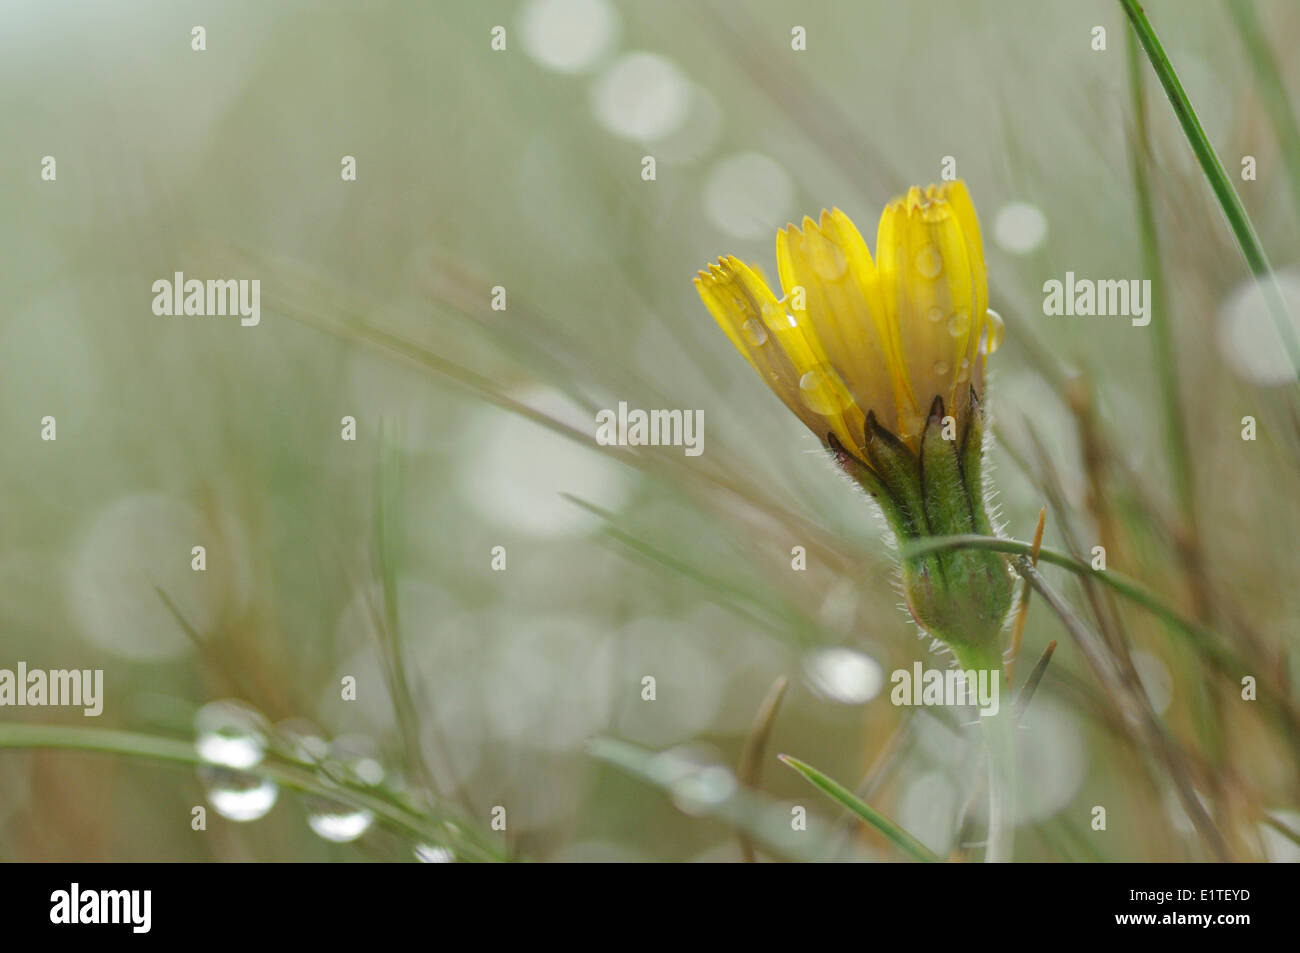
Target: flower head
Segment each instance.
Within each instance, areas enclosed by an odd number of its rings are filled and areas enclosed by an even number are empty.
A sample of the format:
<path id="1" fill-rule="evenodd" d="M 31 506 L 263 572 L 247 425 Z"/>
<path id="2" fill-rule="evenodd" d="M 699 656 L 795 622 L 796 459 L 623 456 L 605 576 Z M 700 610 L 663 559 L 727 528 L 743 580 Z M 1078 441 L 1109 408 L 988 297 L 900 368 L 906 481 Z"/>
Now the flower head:
<path id="1" fill-rule="evenodd" d="M 985 358 L 1002 343 L 1002 320 L 988 309 L 988 285 L 978 220 L 963 182 L 913 189 L 884 208 L 878 228 L 875 260 L 851 220 L 837 209 L 777 232 L 777 265 L 784 294 L 779 298 L 757 272 L 733 256 L 724 257 L 698 274 L 694 284 L 719 325 L 774 392 L 834 453 L 839 465 L 877 500 L 898 537 L 905 541 L 933 535 L 992 533 L 981 470 L 986 424 L 982 403 Z M 957 550 L 903 560 L 903 587 L 913 616 L 926 630 L 966 657 L 989 657 L 1010 604 L 1011 588 L 1005 562 L 995 553 Z"/>
<path id="2" fill-rule="evenodd" d="M 987 277 L 978 222 L 964 183 L 954 182 L 922 189 L 915 187 L 885 207 L 878 229 L 875 260 L 853 222 L 841 210 L 823 211 L 819 223 L 805 217 L 802 229 L 790 225 L 776 234 L 777 264 L 784 295 L 779 298 L 755 271 L 733 256 L 723 257 L 696 276 L 695 285 L 712 314 L 735 345 L 792 411 L 824 441 L 832 433 L 846 449 L 863 459 L 868 414 L 916 452 L 935 397 L 941 397 L 962 429 L 970 404 L 970 390 L 982 391 L 985 356 L 1001 343 L 1001 319 L 988 311 Z"/>

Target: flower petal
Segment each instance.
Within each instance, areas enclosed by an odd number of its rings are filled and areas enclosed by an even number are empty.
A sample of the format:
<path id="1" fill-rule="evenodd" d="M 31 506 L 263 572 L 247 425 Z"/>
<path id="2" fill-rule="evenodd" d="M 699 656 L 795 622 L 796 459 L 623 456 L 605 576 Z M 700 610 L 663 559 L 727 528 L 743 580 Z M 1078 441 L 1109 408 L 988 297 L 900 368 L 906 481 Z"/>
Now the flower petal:
<path id="1" fill-rule="evenodd" d="M 804 314 L 794 311 L 796 317 L 811 321 L 829 362 L 844 381 L 865 421 L 865 412 L 873 410 L 886 421 L 895 419 L 897 400 L 895 380 L 890 372 L 892 348 L 884 315 L 876 269 L 865 242 L 849 218 L 838 210 L 822 212 L 820 225 L 805 217 L 802 230 L 789 226 L 777 235 L 778 270 L 789 301 L 792 305 L 795 289 L 803 288 Z"/>
<path id="2" fill-rule="evenodd" d="M 857 446 L 860 440 L 848 440 L 847 426 L 841 414 L 817 412 L 821 406 L 833 406 L 833 399 L 820 404 L 815 399 L 810 402 L 800 383 L 805 374 L 824 363 L 824 356 L 819 357 L 820 346 L 806 338 L 802 329 L 790 324 L 784 308 L 769 288 L 749 267 L 734 257 L 726 256 L 699 273 L 694 282 L 702 299 L 733 344 L 793 413 L 822 440 L 833 430 L 847 446 Z"/>
<path id="3" fill-rule="evenodd" d="M 961 364 L 968 356 L 977 298 L 965 233 L 953 207 L 939 198 L 930 198 L 914 187 L 904 199 L 891 203 L 882 215 L 877 242 L 877 261 L 886 313 L 897 323 L 900 363 L 906 374 L 909 400 L 898 411 L 898 432 L 911 447 L 918 448 L 926 413 L 935 396 L 941 396 L 954 413 L 965 407 L 971 368 Z"/>

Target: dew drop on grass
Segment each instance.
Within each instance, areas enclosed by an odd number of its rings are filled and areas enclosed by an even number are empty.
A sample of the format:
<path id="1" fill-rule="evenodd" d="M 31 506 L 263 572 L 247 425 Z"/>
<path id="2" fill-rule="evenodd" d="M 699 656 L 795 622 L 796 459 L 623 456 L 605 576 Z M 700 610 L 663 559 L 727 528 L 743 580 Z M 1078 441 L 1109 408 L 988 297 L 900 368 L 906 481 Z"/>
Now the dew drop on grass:
<path id="1" fill-rule="evenodd" d="M 417 844 L 414 849 L 414 855 L 417 861 L 424 863 L 450 863 L 455 862 L 455 854 L 449 848 L 424 844 Z"/>
<path id="2" fill-rule="evenodd" d="M 358 839 L 373 825 L 374 815 L 369 810 L 357 810 L 343 804 L 316 797 L 308 797 L 309 807 L 313 812 L 308 817 L 308 825 L 315 834 L 325 840 L 335 843 L 347 843 Z"/>
<path id="3" fill-rule="evenodd" d="M 322 731 L 310 722 L 304 719 L 293 718 L 277 723 L 275 727 L 275 734 L 285 753 L 294 760 L 310 764 L 319 762 L 328 755 L 329 746 Z"/>
<path id="4" fill-rule="evenodd" d="M 358 735 L 344 735 L 330 741 L 328 755 L 321 761 L 321 773 L 333 781 L 374 786 L 384 779 L 383 767 L 375 756 L 373 743 L 366 737 Z M 304 798 L 308 813 L 308 825 L 317 836 L 334 843 L 346 843 L 358 839 L 373 825 L 374 817 L 372 812 L 323 795 L 312 794 Z"/>
<path id="5" fill-rule="evenodd" d="M 278 786 L 270 780 L 247 772 L 204 765 L 198 769 L 199 778 L 206 790 L 206 797 L 213 810 L 226 819 L 238 822 L 251 822 L 264 817 L 274 805 L 278 797 Z"/>
<path id="6" fill-rule="evenodd" d="M 737 785 L 733 773 L 723 765 L 708 765 L 685 775 L 672 784 L 669 793 L 675 805 L 685 813 L 694 815 L 703 813 L 725 802 L 735 792 Z"/>
<path id="7" fill-rule="evenodd" d="M 267 742 L 264 727 L 264 719 L 254 708 L 237 701 L 226 700 L 207 703 L 195 715 L 196 750 L 200 757 L 212 764 L 232 768 L 247 768 L 258 764 L 263 758 Z"/>

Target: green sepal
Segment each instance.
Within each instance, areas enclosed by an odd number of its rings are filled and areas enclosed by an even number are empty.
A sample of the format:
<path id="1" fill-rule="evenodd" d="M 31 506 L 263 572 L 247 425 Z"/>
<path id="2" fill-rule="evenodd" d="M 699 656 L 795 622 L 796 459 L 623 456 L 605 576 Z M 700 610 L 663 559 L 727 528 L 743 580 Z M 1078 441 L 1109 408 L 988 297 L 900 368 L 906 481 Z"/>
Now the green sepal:
<path id="1" fill-rule="evenodd" d="M 974 532 L 990 536 L 996 535 L 986 504 L 986 486 L 983 476 L 983 464 L 988 423 L 987 413 L 973 386 L 970 391 L 968 416 L 961 454 L 961 463 L 967 495 L 970 500 Z M 1004 556 L 991 552 L 981 552 L 982 563 L 985 574 L 990 612 L 996 616 L 999 626 L 1009 610 L 1014 594 L 1014 587 Z"/>
<path id="2" fill-rule="evenodd" d="M 904 587 L 913 615 L 928 632 L 951 647 L 959 656 L 974 653 L 998 657 L 1001 627 L 1010 608 L 1012 589 L 1003 556 L 987 551 L 957 549 L 939 553 L 938 573 L 910 580 L 905 572 Z M 930 535 L 961 535 L 975 532 L 992 533 L 983 502 L 983 488 L 979 469 L 986 422 L 978 403 L 973 401 L 964 434 L 945 433 L 945 424 L 952 426 L 952 418 L 946 418 L 943 399 L 935 397 L 920 441 L 919 472 L 922 502 Z"/>
<path id="3" fill-rule="evenodd" d="M 971 505 L 958 456 L 957 433 L 948 438 L 944 436 L 945 409 L 942 397 L 935 397 L 921 439 L 920 469 L 923 503 L 931 535 L 954 535 L 974 532 L 974 522 Z M 951 553 L 955 556 L 967 555 L 959 550 Z"/>
<path id="4" fill-rule="evenodd" d="M 899 523 L 893 528 L 901 540 L 917 539 L 929 533 L 921 493 L 919 460 L 898 437 L 882 427 L 872 411 L 866 417 L 864 436 L 869 465 L 892 496 L 899 511 Z"/>
<path id="5" fill-rule="evenodd" d="M 968 420 L 961 453 L 961 465 L 968 494 L 971 500 L 975 532 L 984 535 L 995 535 L 986 507 L 984 498 L 983 467 L 985 436 L 987 425 L 987 414 L 973 386 L 970 390 L 970 403 Z"/>

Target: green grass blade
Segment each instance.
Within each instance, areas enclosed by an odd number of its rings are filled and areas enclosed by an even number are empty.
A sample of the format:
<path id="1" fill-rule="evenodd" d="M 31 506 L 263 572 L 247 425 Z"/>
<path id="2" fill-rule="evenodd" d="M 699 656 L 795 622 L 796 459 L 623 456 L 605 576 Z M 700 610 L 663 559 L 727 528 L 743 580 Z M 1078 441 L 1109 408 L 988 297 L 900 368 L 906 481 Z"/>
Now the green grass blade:
<path id="1" fill-rule="evenodd" d="M 1129 80 L 1134 112 L 1135 137 L 1132 147 L 1132 163 L 1144 268 L 1151 281 L 1151 307 L 1157 366 L 1166 421 L 1166 442 L 1180 511 L 1192 539 L 1199 540 L 1199 534 L 1187 432 L 1182 413 L 1182 399 L 1173 332 L 1173 315 L 1169 309 L 1148 171 L 1150 147 L 1141 58 L 1135 34 L 1128 35 Z"/>
<path id="2" fill-rule="evenodd" d="M 820 771 L 797 759 L 783 754 L 777 758 L 801 775 L 813 785 L 880 833 L 914 859 L 923 862 L 940 862 L 939 858 L 914 836 L 871 807 L 846 788 Z"/>
<path id="3" fill-rule="evenodd" d="M 372 812 L 383 825 L 411 837 L 451 846 L 458 856 L 467 859 L 500 861 L 505 859 L 496 849 L 477 839 L 470 839 L 464 819 L 417 812 L 379 788 L 365 787 L 343 780 L 326 782 L 312 766 L 280 759 L 267 758 L 255 765 L 239 768 L 240 772 L 268 779 L 289 790 L 324 797 Z M 199 767 L 210 764 L 199 755 L 192 742 L 131 731 L 34 724 L 0 724 L 0 750 L 19 749 L 72 750 L 146 759 L 158 762 Z"/>
<path id="4" fill-rule="evenodd" d="M 1268 303 L 1279 336 L 1295 371 L 1300 375 L 1300 346 L 1285 302 L 1274 280 L 1271 265 L 1253 224 L 1211 144 L 1164 48 L 1138 0 L 1119 0 L 1163 88 L 1183 131 L 1232 230 L 1248 266 Z"/>

